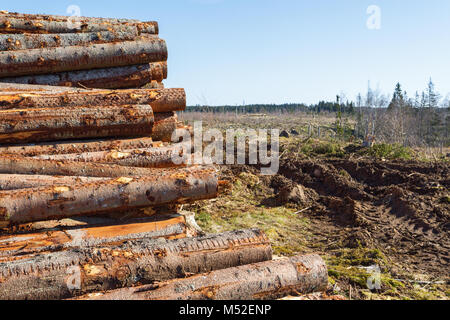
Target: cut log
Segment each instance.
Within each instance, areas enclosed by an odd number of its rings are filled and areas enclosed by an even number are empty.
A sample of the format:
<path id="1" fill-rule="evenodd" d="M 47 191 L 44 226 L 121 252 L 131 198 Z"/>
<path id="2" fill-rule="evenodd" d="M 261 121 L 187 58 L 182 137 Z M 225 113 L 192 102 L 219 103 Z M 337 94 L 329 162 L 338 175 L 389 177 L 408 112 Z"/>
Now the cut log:
<path id="1" fill-rule="evenodd" d="M 71 87 L 92 88 L 115 89 L 138 88 L 152 82 L 160 82 L 167 78 L 167 62 L 155 62 L 147 64 L 117 67 L 95 69 L 78 71 L 72 71 L 48 74 L 40 75 L 33 75 L 17 77 L 11 77 L 1 78 L 0 82 L 27 84 Z"/>
<path id="2" fill-rule="evenodd" d="M 167 47 L 164 40 L 157 38 L 150 38 L 145 40 L 89 45 L 25 50 L 11 51 L 0 51 L 0 77 L 12 77 L 33 74 L 44 74 L 49 73 L 92 69 L 125 66 L 154 62 L 167 61 Z"/>
<path id="3" fill-rule="evenodd" d="M 30 93 L 41 93 L 45 92 L 48 94 L 52 93 L 69 92 L 76 92 L 89 91 L 84 89 L 79 88 L 75 88 L 60 86 L 38 85 L 23 84 L 15 83 L 2 82 L 0 78 L 0 93 L 3 95 L 23 93 L 27 92 Z"/>
<path id="4" fill-rule="evenodd" d="M 43 155 L 35 156 L 36 159 L 51 160 L 65 160 L 81 162 L 93 162 L 115 164 L 125 166 L 136 167 L 159 168 L 165 168 L 178 166 L 181 164 L 175 164 L 173 160 L 176 157 L 183 157 L 183 150 L 187 150 L 190 145 L 183 146 L 179 144 L 175 144 L 165 147 L 125 150 L 119 151 L 115 150 L 95 152 L 69 154 L 55 155 Z M 0 180 L 0 189 L 1 187 L 1 178 Z"/>
<path id="5" fill-rule="evenodd" d="M 137 30 L 134 30 L 130 32 L 119 32 L 115 33 L 111 32 L 70 33 L 50 34 L 0 34 L 0 51 L 36 49 L 41 48 L 48 48 L 70 46 L 85 45 L 99 43 L 104 43 L 126 41 L 130 41 L 135 40 L 138 36 Z"/>
<path id="6" fill-rule="evenodd" d="M 186 105 L 186 98 L 185 89 L 142 89 L 120 90 L 97 90 L 74 92 L 51 93 L 43 92 L 32 93 L 28 92 L 21 92 L 4 94 L 0 91 L 0 109 L 27 108 L 37 108 L 41 107 L 50 108 L 54 107 L 95 106 L 128 105 L 138 104 L 141 105 L 151 105 L 154 113 L 164 113 L 155 116 L 159 122 L 176 115 L 170 111 L 181 111 L 185 109 Z"/>
<path id="7" fill-rule="evenodd" d="M 94 214 L 103 214 L 108 212 L 133 208 L 141 208 L 169 204 L 182 204 L 200 200 L 210 199 L 216 197 L 218 192 L 218 178 L 215 170 L 198 168 L 188 168 L 183 170 L 160 170 L 153 175 L 133 178 L 124 177 L 89 183 L 82 183 L 70 185 L 5 191 L 0 191 L 0 225 L 7 226 L 36 221 L 58 219 L 75 216 Z"/>
<path id="8" fill-rule="evenodd" d="M 77 299 L 82 300 L 270 300 L 279 298 L 289 295 L 307 294 L 326 290 L 328 283 L 328 274 L 326 264 L 319 255 L 306 255 L 293 257 L 289 259 L 275 260 L 214 271 L 206 274 L 200 274 L 187 279 L 175 280 L 154 284 L 129 288 L 118 289 L 110 292 L 89 294 Z"/>
<path id="9" fill-rule="evenodd" d="M 163 142 L 155 142 L 150 138 L 142 137 L 140 138 L 117 140 L 88 140 L 64 142 L 59 141 L 36 144 L 19 145 L 0 147 L 0 154 L 8 154 L 24 156 L 51 155 L 81 153 L 114 150 L 123 151 L 121 150 L 163 147 Z"/>
<path id="10" fill-rule="evenodd" d="M 137 20 L 121 19 L 96 18 L 82 17 L 75 17 L 44 15 L 35 15 L 12 13 L 2 13 L 0 16 L 0 33 L 66 33 L 89 32 L 100 32 L 104 31 L 115 32 L 132 31 L 140 33 L 158 34 L 158 26 L 157 22 L 141 22 Z"/>
<path id="11" fill-rule="evenodd" d="M 82 107 L 45 108 L 27 109 L 20 109 L 0 110 L 0 143 L 19 143 L 74 139 L 89 138 L 114 137 L 132 137 L 143 136 L 151 134 L 154 118 L 152 108 L 148 105 L 127 105 L 125 106 L 113 106 L 100 108 Z"/>
<path id="12" fill-rule="evenodd" d="M 163 240 L 142 239 L 128 242 L 115 247 L 80 248 L 51 253 L 17 261 L 5 262 L 0 262 L 0 299 L 57 299 L 68 298 L 92 292 L 107 290 L 140 284 L 147 284 L 170 279 L 185 277 L 195 273 L 204 272 L 264 261 L 271 259 L 272 253 L 269 241 L 265 235 L 259 230 L 243 230 L 216 235 L 167 241 Z M 253 276 L 247 272 L 247 277 Z"/>
<path id="13" fill-rule="evenodd" d="M 105 178 L 89 177 L 65 176 L 56 176 L 34 175 L 26 175 L 4 174 L 0 174 L 0 191 L 22 189 L 42 187 L 67 185 L 71 185 L 79 183 L 84 183 L 100 181 L 105 180 Z"/>
<path id="14" fill-rule="evenodd" d="M 155 141 L 172 142 L 172 136 L 173 132 L 177 129 L 178 125 L 178 118 L 176 112 L 166 112 L 162 113 L 154 113 L 154 122 L 152 132 L 152 139 Z"/>
<path id="15" fill-rule="evenodd" d="M 44 160 L 18 156 L 8 155 L 0 155 L 0 173 L 11 174 L 31 174 L 46 175 L 69 176 L 100 177 L 110 178 L 152 176 L 158 175 L 163 176 L 172 174 L 176 171 L 184 171 L 189 172 L 192 170 L 207 169 L 213 171 L 216 169 L 209 167 L 199 167 L 195 166 L 191 167 L 172 169 L 163 169 L 133 167 L 129 167 L 112 164 L 91 163 L 93 162 L 86 163 L 71 161 Z"/>
<path id="16" fill-rule="evenodd" d="M 101 246 L 116 246 L 130 240 L 163 238 L 168 239 L 180 239 L 186 237 L 186 222 L 182 215 L 161 215 L 145 218 L 138 218 L 130 219 L 125 222 L 119 222 L 114 219 L 85 217 L 84 220 L 80 220 L 79 225 L 71 227 L 61 227 L 61 223 L 56 227 L 39 232 L 29 233 L 0 235 L 0 262 L 15 261 L 32 258 L 41 253 L 47 253 L 60 251 L 72 248 L 91 248 Z"/>

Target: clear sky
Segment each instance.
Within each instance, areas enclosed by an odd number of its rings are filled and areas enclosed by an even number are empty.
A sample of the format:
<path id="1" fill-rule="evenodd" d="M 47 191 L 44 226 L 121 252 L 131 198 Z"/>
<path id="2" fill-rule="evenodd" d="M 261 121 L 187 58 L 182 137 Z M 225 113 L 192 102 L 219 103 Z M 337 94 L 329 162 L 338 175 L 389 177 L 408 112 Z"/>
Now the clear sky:
<path id="1" fill-rule="evenodd" d="M 450 0 L 221 0 L 115 0 L 11 1 L 2 0 L 0 10 L 30 13 L 65 14 L 70 5 L 80 6 L 82 16 L 133 18 L 143 20 L 157 20 L 160 25 L 160 36 L 167 41 L 169 50 L 169 76 L 165 87 L 184 87 L 188 93 L 188 105 L 202 104 L 217 105 L 223 104 L 304 102 L 313 103 L 323 99 L 334 100 L 336 95 L 342 91 L 350 98 L 354 98 L 358 92 L 366 92 L 367 82 L 387 93 L 393 91 L 396 81 L 402 83 L 404 88 L 412 96 L 416 90 L 423 90 L 431 76 L 438 91 L 444 96 L 450 93 Z M 381 12 L 379 20 L 366 10 L 372 5 L 378 6 Z M 370 23 L 380 21 L 380 29 L 369 29 L 367 25 L 368 18 Z"/>

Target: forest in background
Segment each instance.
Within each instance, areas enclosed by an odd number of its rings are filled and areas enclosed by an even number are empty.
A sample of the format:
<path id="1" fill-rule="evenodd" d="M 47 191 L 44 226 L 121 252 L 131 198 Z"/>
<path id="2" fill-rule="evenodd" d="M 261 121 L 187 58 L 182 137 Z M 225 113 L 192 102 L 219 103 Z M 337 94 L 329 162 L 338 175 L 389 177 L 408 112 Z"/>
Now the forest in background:
<path id="1" fill-rule="evenodd" d="M 245 114 L 287 114 L 291 113 L 325 114 L 335 114 L 336 119 L 334 127 L 336 138 L 345 139 L 352 139 L 356 138 L 366 140 L 397 144 L 407 147 L 431 147 L 446 148 L 450 146 L 449 132 L 450 100 L 450 94 L 443 98 L 435 88 L 435 83 L 430 79 L 425 90 L 421 92 L 416 91 L 413 97 L 403 90 L 400 82 L 396 84 L 393 94 L 385 95 L 379 89 L 373 90 L 369 85 L 366 94 L 358 94 L 355 100 L 349 100 L 344 93 L 337 95 L 335 101 L 321 101 L 316 104 L 308 105 L 302 103 L 280 104 L 258 104 L 239 106 L 191 106 L 187 108 L 186 112 Z M 350 117 L 354 121 L 347 121 Z"/>

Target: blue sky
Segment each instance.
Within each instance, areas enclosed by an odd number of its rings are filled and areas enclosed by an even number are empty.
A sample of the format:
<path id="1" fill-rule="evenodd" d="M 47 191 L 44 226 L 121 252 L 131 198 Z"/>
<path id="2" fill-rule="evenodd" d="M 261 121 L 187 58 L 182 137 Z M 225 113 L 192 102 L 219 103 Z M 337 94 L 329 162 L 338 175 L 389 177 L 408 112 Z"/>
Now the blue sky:
<path id="1" fill-rule="evenodd" d="M 365 92 L 369 80 L 373 87 L 388 93 L 392 92 L 396 82 L 400 82 L 410 95 L 425 88 L 427 81 L 431 76 L 443 97 L 450 92 L 450 1 L 446 0 L 263 0 L 161 0 L 95 1 L 91 0 L 41 1 L 3 1 L 0 10 L 34 13 L 65 14 L 69 5 L 78 5 L 83 16 L 134 18 L 142 20 L 157 20 L 160 25 L 160 35 L 167 41 L 169 49 L 169 77 L 165 82 L 167 87 L 184 87 L 188 93 L 188 105 L 201 104 L 218 105 L 222 104 L 303 102 L 314 103 L 323 99 L 334 100 L 336 95 L 342 91 L 350 98 L 354 98 L 358 92 Z M 381 11 L 381 29 L 370 30 L 366 23 L 370 16 L 366 11 L 370 5 L 377 5 Z"/>

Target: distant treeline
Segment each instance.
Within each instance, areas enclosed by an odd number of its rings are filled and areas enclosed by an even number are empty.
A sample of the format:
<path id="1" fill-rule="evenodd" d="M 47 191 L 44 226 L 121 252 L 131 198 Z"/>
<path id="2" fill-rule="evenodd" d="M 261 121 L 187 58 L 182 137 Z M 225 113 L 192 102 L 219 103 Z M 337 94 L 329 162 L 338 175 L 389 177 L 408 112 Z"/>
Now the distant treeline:
<path id="1" fill-rule="evenodd" d="M 186 108 L 186 112 L 201 112 L 224 113 L 283 113 L 306 112 L 336 112 L 340 111 L 343 113 L 348 113 L 352 114 L 355 111 L 353 102 L 343 104 L 339 104 L 335 102 L 329 102 L 321 101 L 317 104 L 307 106 L 309 105 L 295 103 L 291 104 L 259 104 L 240 106 L 190 106 Z"/>

